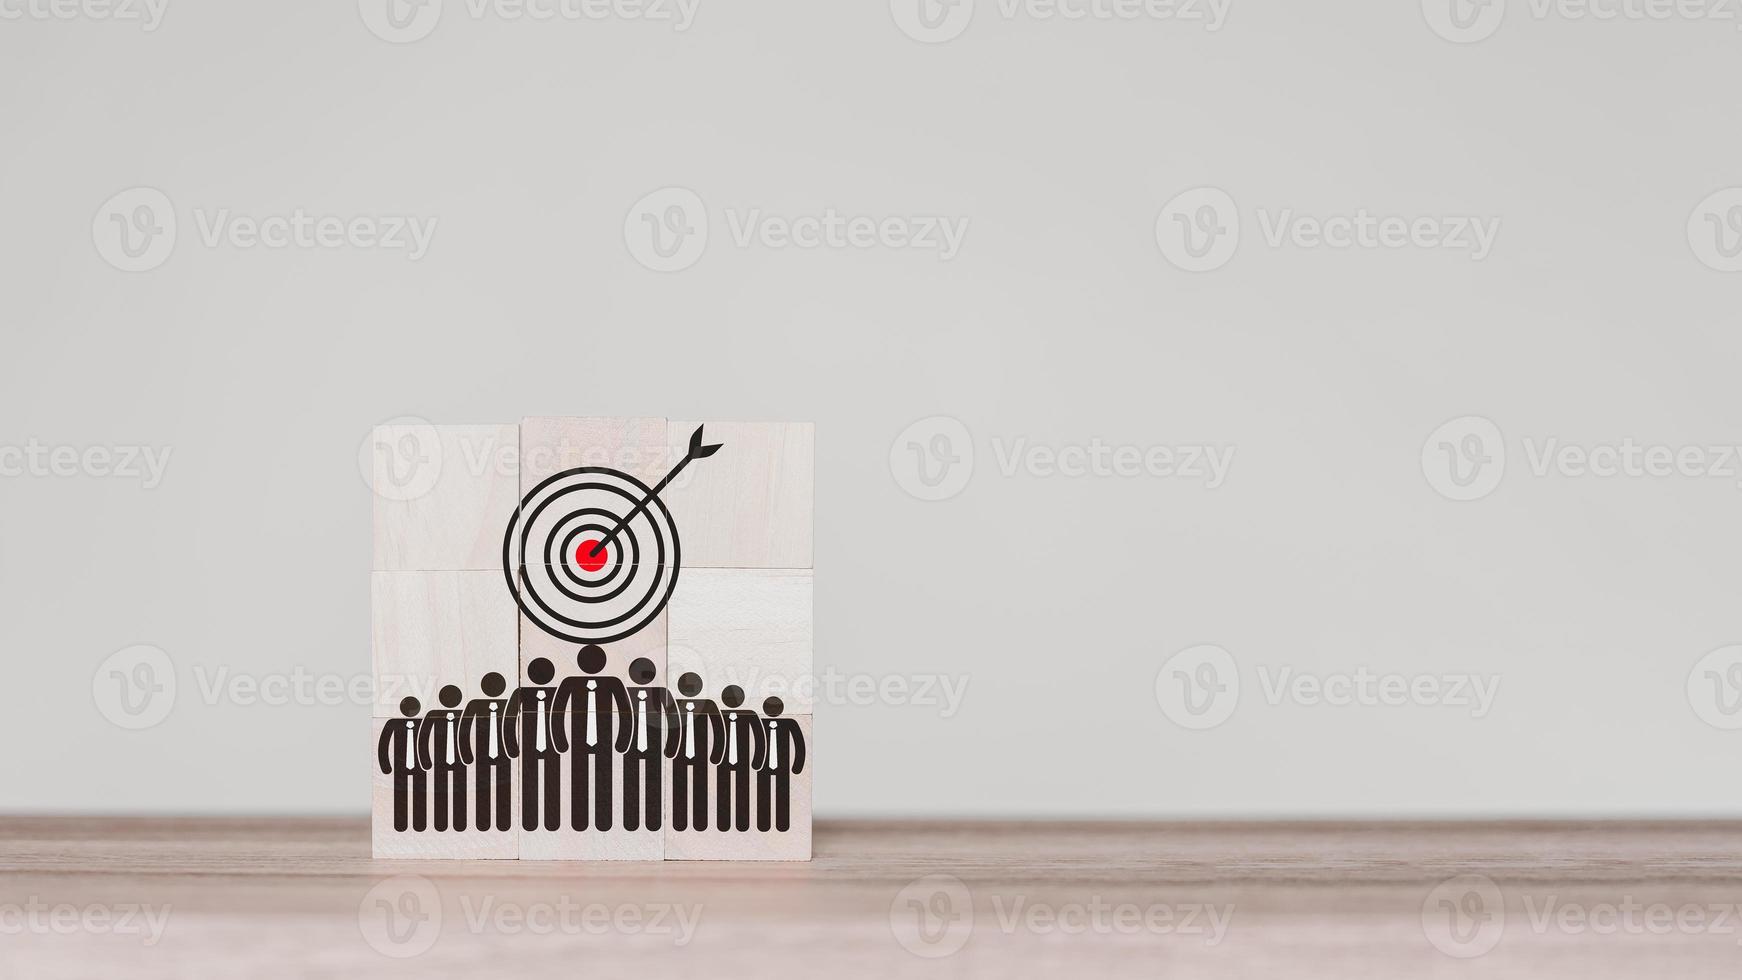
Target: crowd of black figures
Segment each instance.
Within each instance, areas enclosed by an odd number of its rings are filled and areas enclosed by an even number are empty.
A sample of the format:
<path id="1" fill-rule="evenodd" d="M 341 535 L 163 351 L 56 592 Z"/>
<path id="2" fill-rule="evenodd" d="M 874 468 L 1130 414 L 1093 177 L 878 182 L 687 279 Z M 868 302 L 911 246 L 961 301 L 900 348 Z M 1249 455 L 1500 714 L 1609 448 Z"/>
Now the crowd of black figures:
<path id="1" fill-rule="evenodd" d="M 743 707 L 744 692 L 735 685 L 722 689 L 719 704 L 703 697 L 700 675 L 685 672 L 678 680 L 678 698 L 655 684 L 656 666 L 645 657 L 634 660 L 627 671 L 632 684 L 601 674 L 607 658 L 600 646 L 587 645 L 576 656 L 581 673 L 551 686 L 556 670 L 547 658 L 532 659 L 525 670 L 530 684 L 507 694 L 503 675 L 488 672 L 480 681 L 482 697 L 465 702 L 462 690 L 450 684 L 439 691 L 440 707 L 425 714 L 414 696 L 400 702 L 402 720 L 388 721 L 378 743 L 379 770 L 393 778 L 394 830 L 466 831 L 470 781 L 478 830 L 510 831 L 513 778 L 518 766 L 523 830 L 561 830 L 563 760 L 568 759 L 571 828 L 609 830 L 613 827 L 613 770 L 622 764 L 621 826 L 629 831 L 662 829 L 664 770 L 670 765 L 673 830 L 708 830 L 712 788 L 714 826 L 718 831 L 751 830 L 751 795 L 754 782 L 756 831 L 787 831 L 790 826 L 791 777 L 804 771 L 806 746 L 797 721 L 783 717 L 780 698 L 766 698 L 761 716 Z"/>

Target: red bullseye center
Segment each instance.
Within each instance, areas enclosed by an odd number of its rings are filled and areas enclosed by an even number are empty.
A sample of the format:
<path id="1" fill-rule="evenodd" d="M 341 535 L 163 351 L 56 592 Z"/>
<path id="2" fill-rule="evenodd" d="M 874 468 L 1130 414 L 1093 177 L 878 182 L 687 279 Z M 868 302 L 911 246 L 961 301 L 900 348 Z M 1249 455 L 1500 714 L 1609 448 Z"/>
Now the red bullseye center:
<path id="1" fill-rule="evenodd" d="M 598 571 L 604 567 L 609 557 L 609 548 L 599 549 L 595 555 L 594 550 L 600 543 L 598 539 L 589 539 L 582 542 L 577 548 L 575 556 L 577 564 L 584 570 L 590 573 Z"/>

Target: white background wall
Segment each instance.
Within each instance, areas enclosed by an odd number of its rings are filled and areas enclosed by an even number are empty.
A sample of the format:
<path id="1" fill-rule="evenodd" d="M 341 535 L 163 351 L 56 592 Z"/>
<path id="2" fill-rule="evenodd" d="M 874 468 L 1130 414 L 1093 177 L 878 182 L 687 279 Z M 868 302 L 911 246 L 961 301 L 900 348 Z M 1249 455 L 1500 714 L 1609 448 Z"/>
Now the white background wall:
<path id="1" fill-rule="evenodd" d="M 235 677 L 348 679 L 368 672 L 369 498 L 358 451 L 371 426 L 394 416 L 509 423 L 528 413 L 807 419 L 817 422 L 817 667 L 839 675 L 968 685 L 954 710 L 890 702 L 819 705 L 816 806 L 823 814 L 1736 814 L 1739 689 L 1706 653 L 1738 641 L 1742 463 L 1725 476 L 1538 474 L 1531 456 L 1564 445 L 1706 446 L 1740 443 L 1735 198 L 1701 203 L 1742 179 L 1737 20 L 1607 20 L 1521 1 L 1477 10 L 1469 32 L 1440 3 L 1234 0 L 1221 27 L 1156 17 L 1043 19 L 994 0 L 941 9 L 936 30 L 917 20 L 915 1 L 700 3 L 688 27 L 625 16 L 515 20 L 498 7 L 427 6 L 396 35 L 382 4 L 169 1 L 155 30 L 81 14 L 70 22 L 0 0 L 0 640 L 6 665 L 6 810 L 362 811 L 367 804 L 368 704 L 250 704 L 207 692 Z M 967 224 L 957 253 L 886 246 L 805 249 L 735 241 L 735 224 L 833 212 L 913 222 L 927 215 Z M 410 216 L 437 224 L 427 250 L 241 246 L 202 227 L 301 212 L 312 216 Z M 1456 215 L 1500 224 L 1479 260 L 1469 248 L 1325 248 L 1267 241 L 1267 225 L 1356 214 L 1424 219 L 1445 228 Z M 1478 677 L 1499 691 L 1480 717 L 1472 706 L 1315 703 L 1269 690 L 1280 674 Z M 1050 476 L 1045 466 L 1003 460 L 1023 448 L 1208 446 L 1235 453 L 1224 483 L 1157 475 Z M 686 187 L 706 210 L 707 240 L 692 266 L 653 272 L 643 212 L 688 198 L 644 197 Z M 1505 465 L 1480 472 L 1489 495 L 1464 503 L 1431 435 L 1447 421 L 1476 415 L 1497 429 Z M 175 674 L 176 693 L 154 726 L 116 726 L 114 669 L 130 668 L 136 643 L 161 649 Z M 129 273 L 112 218 L 156 197 L 113 197 L 146 186 L 173 208 L 176 232 Z M 100 460 L 56 476 L 49 447 L 148 447 L 171 456 L 160 481 L 100 475 Z M 1214 271 L 1190 272 L 1173 217 L 1242 234 Z M 928 502 L 911 442 L 974 466 L 950 471 L 961 493 Z M 1226 693 L 1202 716 L 1182 705 L 1183 676 L 1219 682 Z M 1442 437 L 1495 456 L 1495 431 L 1471 422 Z M 1229 658 L 1168 659 L 1215 643 Z"/>

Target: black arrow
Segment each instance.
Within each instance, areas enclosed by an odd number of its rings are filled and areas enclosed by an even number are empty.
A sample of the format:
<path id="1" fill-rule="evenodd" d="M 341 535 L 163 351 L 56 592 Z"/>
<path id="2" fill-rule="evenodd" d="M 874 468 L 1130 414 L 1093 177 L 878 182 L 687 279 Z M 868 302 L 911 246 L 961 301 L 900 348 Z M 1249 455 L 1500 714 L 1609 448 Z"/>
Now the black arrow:
<path id="1" fill-rule="evenodd" d="M 687 455 L 624 517 L 590 552 L 590 557 L 597 557 L 621 532 L 636 516 L 640 514 L 663 489 L 693 460 L 707 458 L 722 448 L 723 444 L 702 445 L 703 427 L 699 425 L 690 438 Z"/>

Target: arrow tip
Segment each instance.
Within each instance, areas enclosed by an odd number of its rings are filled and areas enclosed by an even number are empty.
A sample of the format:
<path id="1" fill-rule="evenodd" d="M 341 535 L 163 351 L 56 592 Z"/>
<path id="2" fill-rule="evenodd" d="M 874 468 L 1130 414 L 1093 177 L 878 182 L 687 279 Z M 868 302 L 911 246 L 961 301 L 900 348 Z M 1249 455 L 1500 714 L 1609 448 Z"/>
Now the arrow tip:
<path id="1" fill-rule="evenodd" d="M 708 458 L 722 448 L 723 444 L 702 445 L 704 426 L 699 425 L 692 435 L 689 444 L 689 456 L 696 459 Z"/>

